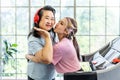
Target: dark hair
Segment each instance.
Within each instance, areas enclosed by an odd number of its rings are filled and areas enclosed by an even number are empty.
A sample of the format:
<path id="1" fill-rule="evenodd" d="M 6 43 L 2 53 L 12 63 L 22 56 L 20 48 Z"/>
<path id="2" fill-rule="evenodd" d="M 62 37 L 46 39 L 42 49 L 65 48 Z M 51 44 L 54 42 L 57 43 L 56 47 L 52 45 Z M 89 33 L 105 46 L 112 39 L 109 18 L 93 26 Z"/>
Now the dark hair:
<path id="1" fill-rule="evenodd" d="M 35 27 L 39 28 L 39 23 L 43 15 L 43 10 L 45 10 L 52 11 L 52 12 L 55 18 L 55 14 L 56 12 L 54 8 L 48 5 L 47 5 L 43 7 L 38 10 L 34 17 L 34 22 L 33 27 Z M 32 28 L 32 31 L 28 34 L 28 38 L 31 34 L 32 35 L 36 37 L 40 37 L 41 36 L 37 33 L 39 32 L 37 31 Z M 49 31 L 52 31 L 54 34 L 54 36 L 55 38 L 55 34 L 53 28 Z"/>
<path id="2" fill-rule="evenodd" d="M 76 39 L 75 35 L 77 32 L 77 22 L 73 19 L 69 17 L 66 17 L 67 21 L 68 21 L 68 25 L 67 26 L 68 30 L 71 29 L 73 30 L 66 36 L 68 39 L 73 39 L 73 44 L 76 50 L 77 55 L 79 62 L 81 60 L 80 57 L 80 53 L 79 46 Z"/>

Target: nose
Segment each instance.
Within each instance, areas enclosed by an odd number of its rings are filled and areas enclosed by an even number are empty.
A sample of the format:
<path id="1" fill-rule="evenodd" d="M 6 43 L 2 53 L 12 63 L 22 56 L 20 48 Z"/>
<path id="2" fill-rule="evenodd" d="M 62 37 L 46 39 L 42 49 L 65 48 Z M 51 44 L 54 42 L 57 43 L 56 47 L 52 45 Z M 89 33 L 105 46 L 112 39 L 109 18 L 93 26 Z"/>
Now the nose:
<path id="1" fill-rule="evenodd" d="M 50 24 L 53 22 L 50 20 L 50 19 L 46 22 Z"/>

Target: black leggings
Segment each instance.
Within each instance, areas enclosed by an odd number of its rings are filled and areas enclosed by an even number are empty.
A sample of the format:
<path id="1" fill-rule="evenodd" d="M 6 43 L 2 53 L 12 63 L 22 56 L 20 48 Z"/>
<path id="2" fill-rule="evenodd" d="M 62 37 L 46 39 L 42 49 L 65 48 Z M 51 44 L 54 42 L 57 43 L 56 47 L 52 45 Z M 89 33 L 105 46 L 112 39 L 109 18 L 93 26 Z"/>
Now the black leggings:
<path id="1" fill-rule="evenodd" d="M 28 80 L 35 80 L 33 79 L 28 76 Z M 56 79 L 51 79 L 54 80 Z"/>

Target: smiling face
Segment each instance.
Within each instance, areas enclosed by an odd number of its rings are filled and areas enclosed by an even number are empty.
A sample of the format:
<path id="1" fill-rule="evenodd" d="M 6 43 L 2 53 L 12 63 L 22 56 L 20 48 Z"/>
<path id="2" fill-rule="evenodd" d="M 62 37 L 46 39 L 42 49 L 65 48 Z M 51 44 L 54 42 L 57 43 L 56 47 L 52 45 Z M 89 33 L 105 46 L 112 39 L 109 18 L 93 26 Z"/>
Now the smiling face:
<path id="1" fill-rule="evenodd" d="M 52 26 L 53 27 L 55 23 L 55 18 L 53 13 L 51 12 L 53 11 L 44 10 L 43 13 L 42 17 L 39 23 L 40 28 L 48 31 L 51 30 Z"/>

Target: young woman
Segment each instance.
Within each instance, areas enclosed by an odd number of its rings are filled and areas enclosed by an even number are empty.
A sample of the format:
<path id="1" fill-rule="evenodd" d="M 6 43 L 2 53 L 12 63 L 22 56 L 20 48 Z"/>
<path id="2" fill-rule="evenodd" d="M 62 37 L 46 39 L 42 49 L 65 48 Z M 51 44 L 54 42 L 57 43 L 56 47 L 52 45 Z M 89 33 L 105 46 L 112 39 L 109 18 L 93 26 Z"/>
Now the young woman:
<path id="1" fill-rule="evenodd" d="M 80 61 L 79 49 L 78 44 L 76 40 L 75 35 L 77 31 L 77 22 L 73 19 L 69 17 L 64 17 L 66 18 L 61 19 L 56 25 L 54 29 L 54 32 L 56 32 L 58 36 L 59 42 L 54 45 L 53 48 L 53 59 L 52 63 L 54 64 L 55 68 L 56 69 L 58 73 L 62 73 L 73 72 L 81 69 L 79 61 Z M 31 55 L 26 55 L 26 58 L 35 62 L 38 63 L 42 60 L 40 60 L 40 55 L 42 55 L 38 53 L 38 54 L 33 55 L 35 56 Z M 47 37 L 47 32 L 44 30 L 36 28 L 33 28 L 37 31 L 39 31 L 39 34 L 44 34 L 44 38 Z M 50 50 L 49 52 L 51 53 Z M 50 45 L 49 43 L 48 45 Z M 47 43 L 47 40 L 46 41 Z"/>

